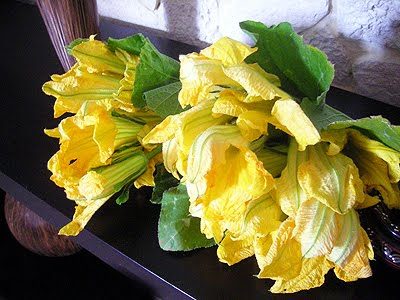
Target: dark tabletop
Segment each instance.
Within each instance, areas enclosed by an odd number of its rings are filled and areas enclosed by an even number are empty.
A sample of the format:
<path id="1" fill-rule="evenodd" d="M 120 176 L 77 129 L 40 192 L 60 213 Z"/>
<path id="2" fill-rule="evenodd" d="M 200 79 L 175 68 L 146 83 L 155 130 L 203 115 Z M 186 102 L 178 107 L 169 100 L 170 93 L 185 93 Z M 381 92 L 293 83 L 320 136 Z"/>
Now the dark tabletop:
<path id="1" fill-rule="evenodd" d="M 341 282 L 330 272 L 326 277 L 326 282 L 322 287 L 308 291 L 290 295 L 273 295 L 267 291 L 273 282 L 269 280 L 260 280 L 254 277 L 258 270 L 255 258 L 250 258 L 232 267 L 218 262 L 215 248 L 181 253 L 170 253 L 160 249 L 157 238 L 158 206 L 150 204 L 148 200 L 149 190 L 144 190 L 133 195 L 125 205 L 119 206 L 110 201 L 94 216 L 84 231 L 75 239 L 87 250 L 128 277 L 141 280 L 158 296 L 164 299 L 196 298 L 201 299 L 268 299 L 273 298 L 302 299 L 309 298 L 338 299 L 394 298 L 399 284 L 389 278 L 399 278 L 399 273 L 376 261 L 371 262 L 374 273 L 373 277 L 352 283 Z M 73 212 L 74 203 L 66 198 L 62 190 L 54 185 L 49 179 L 50 174 L 46 166 L 47 161 L 58 148 L 57 141 L 43 135 L 43 128 L 54 128 L 59 121 L 52 118 L 54 99 L 42 94 L 41 87 L 51 74 L 63 72 L 37 8 L 16 2 L 1 2 L 0 6 L 1 33 L 0 61 L 0 188 L 11 194 L 51 223 L 59 227 L 67 223 Z M 334 88 L 328 94 L 328 102 L 353 117 L 360 117 L 379 114 L 399 124 L 400 109 Z M 160 38 L 151 38 L 159 50 L 176 58 L 178 54 L 193 51 L 194 47 Z M 103 20 L 101 24 L 102 38 L 110 36 L 121 37 L 134 33 L 135 29 Z"/>

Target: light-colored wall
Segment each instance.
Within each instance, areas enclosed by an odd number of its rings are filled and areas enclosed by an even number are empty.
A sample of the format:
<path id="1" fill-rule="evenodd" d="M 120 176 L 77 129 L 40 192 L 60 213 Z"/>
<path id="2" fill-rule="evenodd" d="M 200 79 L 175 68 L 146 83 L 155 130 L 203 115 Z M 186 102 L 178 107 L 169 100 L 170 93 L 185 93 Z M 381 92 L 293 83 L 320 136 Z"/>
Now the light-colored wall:
<path id="1" fill-rule="evenodd" d="M 334 85 L 361 94 L 392 104 L 400 106 L 400 0 L 207 0 L 98 0 L 99 15 L 146 27 L 155 30 L 160 34 L 173 39 L 200 46 L 204 46 L 215 41 L 222 36 L 228 36 L 243 41 L 250 41 L 241 31 L 238 22 L 249 19 L 261 21 L 269 26 L 284 21 L 290 21 L 298 33 L 302 35 L 306 41 L 324 50 L 335 65 L 336 73 Z"/>

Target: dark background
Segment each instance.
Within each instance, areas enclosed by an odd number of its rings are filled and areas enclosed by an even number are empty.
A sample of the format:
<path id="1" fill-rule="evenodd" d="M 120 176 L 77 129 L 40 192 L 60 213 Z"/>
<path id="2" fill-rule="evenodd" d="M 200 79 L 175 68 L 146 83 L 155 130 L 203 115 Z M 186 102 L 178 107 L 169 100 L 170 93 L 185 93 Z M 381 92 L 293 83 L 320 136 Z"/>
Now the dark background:
<path id="1" fill-rule="evenodd" d="M 91 299 L 152 299 L 145 287 L 134 281 L 129 279 L 104 263 L 83 249 L 74 255 L 66 257 L 51 258 L 37 255 L 27 250 L 16 241 L 9 230 L 4 217 L 4 192 L 0 189 L 0 295 L 0 299 L 80 299 L 84 298 Z"/>

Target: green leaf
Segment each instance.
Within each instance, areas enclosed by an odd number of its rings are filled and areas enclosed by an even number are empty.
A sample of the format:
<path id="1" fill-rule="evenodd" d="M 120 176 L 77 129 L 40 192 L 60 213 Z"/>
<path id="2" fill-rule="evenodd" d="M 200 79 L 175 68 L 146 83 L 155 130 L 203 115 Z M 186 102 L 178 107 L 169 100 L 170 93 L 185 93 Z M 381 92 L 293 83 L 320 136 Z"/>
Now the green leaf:
<path id="1" fill-rule="evenodd" d="M 200 219 L 190 216 L 189 211 L 189 198 L 184 185 L 179 185 L 178 187 L 172 188 L 165 192 L 163 196 L 160 217 L 158 227 L 158 235 L 160 247 L 164 250 L 169 251 L 187 251 L 199 248 L 212 246 L 216 243 L 211 239 L 207 239 L 200 231 Z"/>
<path id="2" fill-rule="evenodd" d="M 183 85 L 179 82 L 175 82 L 149 91 L 144 93 L 144 96 L 147 106 L 159 115 L 160 117 L 165 118 L 170 115 L 177 114 L 185 110 L 180 106 L 178 99 L 179 90 L 180 91 Z"/>
<path id="3" fill-rule="evenodd" d="M 334 70 L 333 65 L 329 62 L 325 53 L 314 47 L 305 44 L 300 36 L 296 34 L 292 27 L 289 23 L 281 23 L 275 26 L 268 27 L 259 22 L 250 21 L 240 22 L 240 27 L 255 40 L 258 51 L 253 54 L 249 57 L 248 62 L 257 63 L 268 72 L 275 74 L 280 78 L 282 84 L 282 88 L 295 96 L 306 97 L 316 101 L 317 97 L 328 90 L 334 77 Z"/>
<path id="4" fill-rule="evenodd" d="M 343 121 L 352 120 L 350 117 L 326 104 L 323 102 L 319 104 L 305 97 L 301 103 L 301 107 L 305 113 L 310 119 L 319 132 L 324 129 L 327 129 L 329 125 L 335 122 L 339 121 Z"/>
<path id="5" fill-rule="evenodd" d="M 334 129 L 353 128 L 357 129 L 369 137 L 373 139 L 377 140 L 381 142 L 387 146 L 400 152 L 400 132 L 396 127 L 391 125 L 389 121 L 381 116 L 373 116 L 355 120 L 351 120 L 339 121 L 332 123 L 334 124 L 329 125 L 328 129 Z"/>
<path id="6" fill-rule="evenodd" d="M 179 185 L 179 180 L 178 180 L 169 173 L 165 168 L 163 164 L 159 164 L 156 168 L 156 174 L 154 179 L 155 183 L 150 201 L 155 204 L 161 204 L 162 199 L 164 191 L 166 191 L 171 188 Z"/>
<path id="7" fill-rule="evenodd" d="M 70 45 L 65 46 L 65 48 L 68 54 L 71 55 L 72 55 L 72 52 L 71 52 L 74 47 L 84 42 L 86 42 L 90 40 L 86 38 L 79 38 L 77 39 L 76 39 L 69 44 Z"/>
<path id="8" fill-rule="evenodd" d="M 112 51 L 114 51 L 118 48 L 126 51 L 131 54 L 138 55 L 140 55 L 141 50 L 144 45 L 144 44 L 149 41 L 141 34 L 137 34 L 121 39 L 117 39 L 109 38 L 107 42 L 107 44 Z"/>
<path id="9" fill-rule="evenodd" d="M 129 199 L 130 188 L 132 187 L 132 184 L 127 184 L 123 189 L 120 195 L 117 197 L 116 202 L 119 205 L 121 205 L 127 202 Z"/>
<path id="10" fill-rule="evenodd" d="M 143 108 L 146 104 L 144 97 L 144 93 L 151 90 L 174 82 L 179 81 L 179 70 L 180 66 L 177 61 L 161 53 L 147 40 L 146 41 L 141 49 L 140 56 L 140 61 L 136 70 L 136 77 L 132 97 L 132 103 L 139 108 Z"/>
<path id="11" fill-rule="evenodd" d="M 159 52 L 149 40 L 141 34 L 137 34 L 123 39 L 118 39 L 108 38 L 108 44 L 109 48 L 114 51 L 118 48 L 126 51 L 131 54 L 137 55 L 141 58 L 136 69 L 136 78 L 134 84 L 132 98 L 132 102 L 136 107 L 141 108 L 145 107 L 147 103 L 144 98 L 144 93 L 175 82 L 179 82 L 179 62 Z M 170 97 L 175 97 L 176 87 L 175 85 L 171 91 L 171 87 L 167 88 L 163 93 L 170 93 Z M 150 96 L 152 103 L 157 107 L 159 103 L 152 96 L 157 95 L 153 93 Z M 159 110 L 163 111 L 162 106 Z"/>

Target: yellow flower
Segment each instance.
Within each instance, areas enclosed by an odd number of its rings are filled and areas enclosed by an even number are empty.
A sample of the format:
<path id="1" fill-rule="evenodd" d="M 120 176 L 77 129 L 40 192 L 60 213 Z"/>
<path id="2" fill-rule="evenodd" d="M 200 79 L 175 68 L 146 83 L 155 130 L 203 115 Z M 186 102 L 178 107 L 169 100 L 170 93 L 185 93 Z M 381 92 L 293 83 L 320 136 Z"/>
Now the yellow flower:
<path id="1" fill-rule="evenodd" d="M 232 66 L 243 62 L 245 58 L 257 50 L 256 48 L 251 48 L 246 45 L 225 37 L 221 39 L 209 47 L 202 50 L 200 54 L 194 53 L 180 56 L 181 65 L 180 72 L 180 80 L 182 83 L 182 89 L 179 94 L 179 101 L 183 108 L 188 105 L 194 106 L 202 101 L 210 98 L 210 92 L 219 86 L 238 86 L 238 83 L 224 74 L 223 66 Z"/>
<path id="2" fill-rule="evenodd" d="M 110 51 L 104 43 L 94 40 L 94 36 L 91 36 L 89 40 L 72 47 L 71 54 L 77 59 L 77 63 L 66 73 L 62 75 L 51 75 L 51 81 L 45 83 L 42 88 L 46 94 L 56 97 L 56 101 L 54 107 L 54 116 L 58 117 L 67 112 L 76 113 L 84 102 L 88 100 L 95 100 L 108 108 L 118 108 L 130 111 L 135 111 L 131 102 L 131 97 L 135 75 L 135 69 L 138 62 L 138 57 L 129 54 L 122 50 Z"/>
<path id="3" fill-rule="evenodd" d="M 255 244 L 255 252 L 258 264 L 260 268 L 259 278 L 268 278 L 276 280 L 275 284 L 271 288 L 271 292 L 276 293 L 291 293 L 320 286 L 324 283 L 324 275 L 331 269 L 333 264 L 324 257 L 320 256 L 312 258 L 304 258 L 301 253 L 301 244 L 293 237 L 293 231 L 295 227 L 295 223 L 292 218 L 288 218 L 281 224 L 279 228 L 270 235 L 265 237 L 262 236 L 258 238 Z"/>
<path id="4" fill-rule="evenodd" d="M 233 125 L 212 126 L 197 137 L 190 150 L 187 166 L 187 176 L 185 181 L 191 204 L 190 211 L 192 215 L 201 218 L 201 230 L 209 238 L 214 238 L 217 242 L 221 240 L 225 231 L 235 227 L 238 221 L 245 213 L 249 201 L 259 198 L 274 187 L 273 177 L 263 168 L 263 163 L 258 160 L 256 155 L 248 147 L 248 142 L 242 137 L 238 128 Z"/>
<path id="5" fill-rule="evenodd" d="M 277 203 L 271 198 L 269 194 L 265 194 L 259 198 L 250 201 L 246 206 L 246 212 L 239 217 L 235 227 L 233 226 L 226 231 L 222 240 L 218 245 L 217 254 L 221 262 L 225 262 L 229 265 L 232 265 L 242 260 L 255 254 L 254 244 L 258 238 L 267 236 L 271 232 L 276 230 L 280 225 L 283 215 Z"/>
<path id="6" fill-rule="evenodd" d="M 212 110 L 215 116 L 227 115 L 237 117 L 236 124 L 240 129 L 243 135 L 250 141 L 254 140 L 267 133 L 267 125 L 271 124 L 281 130 L 295 137 L 298 142 L 300 150 L 304 150 L 307 145 L 314 145 L 321 139 L 317 130 L 296 101 L 280 88 L 280 81 L 277 76 L 267 73 L 257 64 L 248 64 L 244 62 L 245 58 L 254 52 L 257 48 L 251 48 L 239 42 L 227 38 L 223 38 L 199 53 L 193 53 L 180 57 L 181 63 L 181 75 L 182 89 L 179 94 L 179 100 L 183 108 L 188 105 L 195 106 L 204 101 L 216 100 Z"/>
<path id="7" fill-rule="evenodd" d="M 380 193 L 386 205 L 391 208 L 400 208 L 400 192 L 398 184 L 400 180 L 400 153 L 386 146 L 380 142 L 371 139 L 354 129 L 344 129 L 340 130 L 329 130 L 323 133 L 322 138 L 330 143 L 328 152 L 333 154 L 342 151 L 352 159 L 359 169 L 360 173 L 366 192 L 370 192 L 375 189 Z M 370 198 L 371 204 L 375 204 Z"/>
<path id="8" fill-rule="evenodd" d="M 256 244 L 256 254 L 261 269 L 260 276 L 278 280 L 270 291 L 277 292 L 293 292 L 318 286 L 323 283 L 325 274 L 330 268 L 334 268 L 337 277 L 345 281 L 352 281 L 372 275 L 368 260 L 373 259 L 373 252 L 368 238 L 365 232 L 361 227 L 355 208 L 371 203 L 369 199 L 364 193 L 363 186 L 357 167 L 350 158 L 337 151 L 340 147 L 334 148 L 323 142 L 313 146 L 309 146 L 303 151 L 299 151 L 296 141 L 292 138 L 289 147 L 287 159 L 287 165 L 277 183 L 273 196 L 280 204 L 282 209 L 289 217 L 277 232 L 269 238 L 260 239 Z M 279 251 L 284 253 L 278 258 L 273 259 Z M 337 135 L 336 141 L 343 140 Z M 289 264 L 292 268 L 288 269 Z"/>
<path id="9" fill-rule="evenodd" d="M 209 127 L 220 124 L 224 124 L 231 119 L 229 116 L 214 117 L 212 114 L 213 101 L 209 101 L 205 101 L 194 107 L 177 115 L 173 115 L 169 116 L 153 129 L 149 134 L 144 137 L 143 142 L 145 144 L 150 144 L 163 143 L 163 154 L 166 168 L 177 177 L 176 169 L 182 176 L 186 176 L 186 168 L 189 151 L 196 137 Z"/>
<path id="10" fill-rule="evenodd" d="M 136 135 L 142 129 L 143 125 L 136 123 L 125 118 L 113 116 L 111 112 L 95 102 L 86 102 L 75 116 L 69 117 L 61 121 L 57 129 L 57 133 L 60 139 L 60 150 L 48 161 L 48 167 L 52 174 L 51 179 L 59 186 L 64 188 L 68 198 L 75 200 L 81 199 L 83 197 L 78 190 L 78 185 L 79 181 L 90 169 L 109 164 L 111 157 L 117 148 L 137 141 Z"/>
<path id="11" fill-rule="evenodd" d="M 78 188 L 80 193 L 84 199 L 76 201 L 77 205 L 75 209 L 75 213 L 71 222 L 66 225 L 60 230 L 59 234 L 66 235 L 78 235 L 94 214 L 111 196 L 125 188 L 129 188 L 133 181 L 146 172 L 149 158 L 153 155 L 147 155 L 136 147 L 129 147 L 115 152 L 111 159 L 111 164 L 93 169 L 89 171 L 80 179 Z"/>

